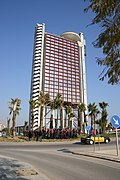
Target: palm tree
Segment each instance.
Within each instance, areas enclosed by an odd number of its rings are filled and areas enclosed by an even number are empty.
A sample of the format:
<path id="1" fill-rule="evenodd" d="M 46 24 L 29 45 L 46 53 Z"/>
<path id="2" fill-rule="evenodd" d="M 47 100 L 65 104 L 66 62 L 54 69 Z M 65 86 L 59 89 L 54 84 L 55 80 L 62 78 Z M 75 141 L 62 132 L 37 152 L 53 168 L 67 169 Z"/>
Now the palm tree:
<path id="1" fill-rule="evenodd" d="M 44 115 L 44 111 L 45 105 L 46 105 L 50 102 L 50 98 L 49 93 L 46 93 L 46 94 L 42 91 L 41 90 L 40 95 L 38 98 L 38 104 L 40 107 L 40 128 L 44 127 L 43 126 Z"/>
<path id="2" fill-rule="evenodd" d="M 76 116 L 72 113 L 74 112 L 71 112 L 69 115 L 69 128 L 72 128 L 72 118 Z"/>
<path id="3" fill-rule="evenodd" d="M 55 103 L 53 102 L 50 103 L 51 111 L 50 124 L 50 128 L 53 128 L 53 117 L 54 115 Z"/>
<path id="4" fill-rule="evenodd" d="M 24 124 L 24 130 L 25 132 L 28 128 L 28 121 L 25 121 Z"/>
<path id="5" fill-rule="evenodd" d="M 31 111 L 31 115 L 32 127 L 32 132 L 34 128 L 34 110 L 37 104 L 37 101 L 32 99 L 29 101 Z"/>
<path id="6" fill-rule="evenodd" d="M 11 118 L 7 119 L 7 123 L 8 133 L 10 136 L 10 119 Z"/>
<path id="7" fill-rule="evenodd" d="M 109 130 L 113 129 L 113 127 L 110 121 L 109 125 L 108 123 L 106 129 Z"/>
<path id="8" fill-rule="evenodd" d="M 70 128 L 70 121 L 72 117 L 74 117 L 72 112 L 72 108 L 69 106 L 67 105 L 65 106 L 66 116 L 68 116 L 68 128 Z M 67 118 L 66 117 L 66 119 L 67 119 Z"/>
<path id="9" fill-rule="evenodd" d="M 107 123 L 107 116 L 108 116 L 106 108 L 108 105 L 108 103 L 102 102 L 103 103 L 99 103 L 99 105 L 102 111 L 101 113 L 101 117 L 99 121 L 99 124 L 101 128 L 101 133 L 104 133 L 106 129 Z"/>
<path id="10" fill-rule="evenodd" d="M 88 106 L 88 109 L 89 115 L 91 118 L 91 129 L 93 129 L 93 123 L 94 125 L 95 126 L 95 119 L 97 116 L 99 112 L 99 111 L 96 104 L 95 103 L 91 104 L 91 102 Z M 96 127 L 94 127 L 94 128 L 95 128 Z"/>
<path id="11" fill-rule="evenodd" d="M 65 115 L 64 124 L 64 128 L 66 128 L 67 116 L 68 115 L 67 112 L 68 112 L 67 109 L 67 107 L 69 106 L 65 105 Z"/>
<path id="12" fill-rule="evenodd" d="M 55 103 L 55 107 L 57 110 L 57 124 L 58 122 L 58 113 L 60 109 L 60 123 L 61 129 L 63 127 L 62 123 L 63 123 L 62 119 L 63 121 L 62 112 L 62 102 L 63 104 L 62 100 L 61 96 L 62 97 L 60 93 L 58 93 L 54 101 Z"/>
<path id="13" fill-rule="evenodd" d="M 85 115 L 86 107 L 84 103 L 81 103 L 78 107 L 78 127 L 80 127 L 80 132 L 82 129 L 82 113 L 84 113 L 84 121 L 85 119 Z"/>
<path id="14" fill-rule="evenodd" d="M 19 115 L 19 112 L 21 108 L 20 107 L 21 100 L 18 98 L 15 99 L 11 98 L 11 102 L 9 102 L 9 106 L 8 106 L 10 110 L 10 114 L 14 113 L 13 114 L 12 120 L 13 122 L 13 127 L 12 125 L 13 133 L 13 137 L 15 137 L 15 134 L 16 130 L 15 132 L 16 122 L 16 116 Z"/>

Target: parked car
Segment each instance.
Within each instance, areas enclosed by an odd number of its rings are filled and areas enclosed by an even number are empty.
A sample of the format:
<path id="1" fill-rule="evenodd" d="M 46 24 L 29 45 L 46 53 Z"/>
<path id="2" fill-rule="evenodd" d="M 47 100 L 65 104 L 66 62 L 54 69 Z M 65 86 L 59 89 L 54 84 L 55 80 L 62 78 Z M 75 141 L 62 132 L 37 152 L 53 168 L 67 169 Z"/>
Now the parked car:
<path id="1" fill-rule="evenodd" d="M 95 140 L 95 143 L 109 143 L 110 142 L 110 138 L 105 136 L 95 135 L 97 136 L 89 135 L 85 137 L 81 137 L 81 143 L 88 144 L 92 145 L 94 142 Z"/>

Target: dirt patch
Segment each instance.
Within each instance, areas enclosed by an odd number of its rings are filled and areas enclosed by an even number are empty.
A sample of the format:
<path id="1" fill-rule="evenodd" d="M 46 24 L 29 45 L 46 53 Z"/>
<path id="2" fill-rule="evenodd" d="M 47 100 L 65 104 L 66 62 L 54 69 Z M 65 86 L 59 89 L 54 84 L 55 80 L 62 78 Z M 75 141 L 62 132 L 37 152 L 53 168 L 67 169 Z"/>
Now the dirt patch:
<path id="1" fill-rule="evenodd" d="M 19 176 L 26 176 L 37 175 L 38 173 L 33 169 L 19 169 L 21 170 L 16 170 L 16 175 Z"/>

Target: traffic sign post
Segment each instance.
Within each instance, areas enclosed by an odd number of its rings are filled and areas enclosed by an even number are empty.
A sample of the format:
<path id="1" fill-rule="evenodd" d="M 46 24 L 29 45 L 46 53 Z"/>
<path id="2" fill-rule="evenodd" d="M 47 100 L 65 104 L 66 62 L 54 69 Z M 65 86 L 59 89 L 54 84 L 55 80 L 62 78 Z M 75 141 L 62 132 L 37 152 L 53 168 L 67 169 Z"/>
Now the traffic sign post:
<path id="1" fill-rule="evenodd" d="M 120 127 L 120 119 L 117 115 L 113 115 L 115 116 L 112 116 L 111 121 L 113 127 L 116 128 Z"/>
<path id="2" fill-rule="evenodd" d="M 88 133 L 91 129 L 91 126 L 87 125 L 86 127 L 87 133 L 87 135 L 90 133 Z"/>
<path id="3" fill-rule="evenodd" d="M 112 116 L 111 121 L 111 123 L 114 128 L 116 128 L 116 147 L 117 155 L 119 158 L 119 150 L 118 137 L 117 128 L 120 127 L 120 119 L 117 115 L 113 115 L 115 116 Z"/>
<path id="4" fill-rule="evenodd" d="M 119 158 L 119 149 L 118 138 L 117 127 L 116 130 L 116 145 L 117 155 Z"/>
<path id="5" fill-rule="evenodd" d="M 87 125 L 86 128 L 87 131 L 90 131 L 91 130 L 91 126 Z"/>

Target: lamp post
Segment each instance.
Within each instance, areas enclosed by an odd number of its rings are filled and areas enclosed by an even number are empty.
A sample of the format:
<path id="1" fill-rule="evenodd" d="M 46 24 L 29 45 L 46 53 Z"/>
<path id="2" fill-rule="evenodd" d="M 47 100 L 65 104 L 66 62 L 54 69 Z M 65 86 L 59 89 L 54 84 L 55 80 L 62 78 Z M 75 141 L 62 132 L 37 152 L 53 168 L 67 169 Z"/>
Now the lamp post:
<path id="1" fill-rule="evenodd" d="M 95 133 L 96 135 L 95 128 L 95 114 L 94 117 L 94 152 L 95 150 Z"/>

